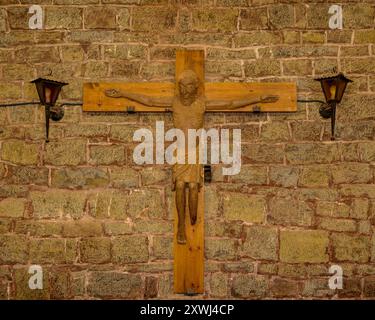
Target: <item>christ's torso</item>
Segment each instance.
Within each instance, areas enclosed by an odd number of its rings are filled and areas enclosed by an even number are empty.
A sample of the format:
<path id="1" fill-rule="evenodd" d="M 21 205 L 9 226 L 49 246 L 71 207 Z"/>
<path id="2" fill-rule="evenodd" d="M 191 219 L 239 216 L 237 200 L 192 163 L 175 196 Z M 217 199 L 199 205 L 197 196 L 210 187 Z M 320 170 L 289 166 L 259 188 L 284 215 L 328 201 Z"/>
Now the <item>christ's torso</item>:
<path id="1" fill-rule="evenodd" d="M 186 137 L 188 137 L 188 129 L 199 129 L 204 127 L 205 99 L 199 96 L 191 105 L 187 106 L 183 105 L 178 97 L 175 97 L 172 106 L 174 127 L 183 131 Z M 195 164 L 188 164 L 188 155 L 189 151 L 188 146 L 188 139 L 185 139 L 185 164 L 175 164 L 172 171 L 173 181 L 181 181 L 187 183 L 197 183 L 202 186 L 203 180 L 203 171 L 198 161 L 199 152 L 197 148 L 196 153 L 197 158 Z M 197 138 L 196 149 L 200 142 Z"/>
<path id="2" fill-rule="evenodd" d="M 172 108 L 173 112 L 173 119 L 174 127 L 182 130 L 186 135 L 188 129 L 198 129 L 203 128 L 204 122 L 205 105 L 205 101 L 203 97 L 198 97 L 192 104 L 187 106 L 183 105 L 178 97 L 174 97 Z"/>

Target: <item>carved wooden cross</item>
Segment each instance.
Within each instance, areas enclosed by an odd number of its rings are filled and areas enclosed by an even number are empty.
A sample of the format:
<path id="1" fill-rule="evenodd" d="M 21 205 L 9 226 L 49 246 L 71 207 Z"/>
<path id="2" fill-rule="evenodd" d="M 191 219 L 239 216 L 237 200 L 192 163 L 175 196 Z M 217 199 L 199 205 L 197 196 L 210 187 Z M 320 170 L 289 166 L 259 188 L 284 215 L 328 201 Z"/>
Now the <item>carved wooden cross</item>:
<path id="1" fill-rule="evenodd" d="M 184 131 L 203 127 L 203 118 L 204 112 L 291 112 L 296 111 L 296 84 L 289 83 L 204 83 L 204 50 L 176 50 L 176 83 L 85 83 L 84 88 L 84 111 L 110 112 L 162 112 L 173 111 L 174 126 Z M 194 294 L 203 293 L 204 289 L 204 188 L 202 184 L 202 165 L 188 165 L 173 166 L 174 202 L 174 285 L 175 293 Z"/>

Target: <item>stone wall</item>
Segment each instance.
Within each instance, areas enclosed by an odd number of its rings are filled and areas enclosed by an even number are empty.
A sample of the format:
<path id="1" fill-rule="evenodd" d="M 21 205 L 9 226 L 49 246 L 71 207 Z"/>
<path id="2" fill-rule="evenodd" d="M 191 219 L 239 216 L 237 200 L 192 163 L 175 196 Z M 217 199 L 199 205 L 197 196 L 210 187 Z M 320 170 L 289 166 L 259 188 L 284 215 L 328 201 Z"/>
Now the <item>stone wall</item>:
<path id="1" fill-rule="evenodd" d="M 214 167 L 213 182 L 206 187 L 205 294 L 198 297 L 217 298 L 375 298 L 375 183 L 374 105 L 375 101 L 375 4 L 372 0 L 354 1 L 343 0 L 344 30 L 336 31 L 328 29 L 328 1 L 247 0 L 177 1 L 169 0 L 0 0 L 0 103 L 38 100 L 33 86 L 28 82 L 40 76 L 68 82 L 59 101 L 73 102 L 82 100 L 82 83 L 96 81 L 173 81 L 176 48 L 200 48 L 206 51 L 206 81 L 291 81 L 297 83 L 299 99 L 322 99 L 321 88 L 312 78 L 337 69 L 353 79 L 338 110 L 337 141 L 330 141 L 330 123 L 319 118 L 317 104 L 299 103 L 297 113 L 259 114 L 211 114 L 206 116 L 206 127 L 242 128 L 242 171 L 236 176 L 222 176 L 220 166 Z M 155 128 L 155 120 L 172 121 L 168 115 L 99 115 L 83 113 L 80 106 L 67 107 L 62 122 L 52 124 L 49 144 L 44 142 L 44 112 L 40 106 L 0 108 L 0 176 L 0 297 L 4 299 L 47 298 L 173 298 L 173 259 L 172 255 L 173 219 L 171 208 L 171 172 L 168 166 L 136 166 L 132 159 L 132 133 L 139 127 Z M 45 12 L 44 30 L 28 30 L 30 4 L 40 4 Z M 30 290 L 28 268 L 32 263 L 42 265 L 44 272 L 44 290 Z M 340 265 L 344 271 L 344 290 L 331 290 L 328 286 L 330 265 Z"/>

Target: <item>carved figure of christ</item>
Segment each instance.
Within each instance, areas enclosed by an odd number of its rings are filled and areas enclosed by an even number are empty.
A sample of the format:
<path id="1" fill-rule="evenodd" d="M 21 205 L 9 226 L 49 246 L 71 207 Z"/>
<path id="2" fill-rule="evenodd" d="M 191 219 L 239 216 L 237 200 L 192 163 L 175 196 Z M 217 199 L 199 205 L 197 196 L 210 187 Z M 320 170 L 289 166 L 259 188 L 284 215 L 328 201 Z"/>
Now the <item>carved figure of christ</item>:
<path id="1" fill-rule="evenodd" d="M 206 100 L 204 96 L 199 94 L 199 78 L 193 70 L 187 69 L 181 73 L 177 79 L 177 88 L 175 96 L 165 97 L 153 97 L 142 94 L 132 93 L 114 89 L 109 89 L 105 91 L 105 96 L 113 98 L 125 98 L 142 104 L 149 107 L 171 108 L 173 115 L 173 121 L 174 127 L 183 131 L 186 137 L 188 135 L 188 129 L 199 129 L 204 127 L 204 115 L 205 111 L 216 110 L 234 110 L 242 107 L 259 103 L 271 103 L 276 102 L 279 98 L 273 95 L 259 96 L 250 95 L 236 100 Z M 203 184 L 203 177 L 201 167 L 198 161 L 194 164 L 188 163 L 188 148 L 185 148 L 186 152 L 184 164 L 177 163 L 173 167 L 173 190 L 177 193 L 175 198 L 178 217 L 177 244 L 186 244 L 185 220 L 185 213 L 186 203 L 189 207 L 190 219 L 191 226 L 195 224 L 197 220 L 198 195 L 199 191 Z M 185 188 L 188 188 L 188 198 L 186 198 Z"/>

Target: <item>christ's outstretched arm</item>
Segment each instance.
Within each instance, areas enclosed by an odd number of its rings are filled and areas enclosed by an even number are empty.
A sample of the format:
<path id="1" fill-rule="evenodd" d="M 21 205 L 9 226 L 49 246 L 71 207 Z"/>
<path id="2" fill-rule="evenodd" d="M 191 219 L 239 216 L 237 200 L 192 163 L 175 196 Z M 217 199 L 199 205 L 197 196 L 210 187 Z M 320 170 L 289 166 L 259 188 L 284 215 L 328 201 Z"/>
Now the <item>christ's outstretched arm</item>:
<path id="1" fill-rule="evenodd" d="M 211 100 L 206 101 L 206 109 L 209 110 L 228 110 L 241 108 L 250 105 L 260 103 L 271 103 L 275 102 L 279 100 L 279 96 L 270 95 L 268 96 L 262 96 L 258 98 L 253 98 L 255 97 L 245 99 L 235 100 Z"/>
<path id="2" fill-rule="evenodd" d="M 108 97 L 115 98 L 126 98 L 133 101 L 137 102 L 150 107 L 172 107 L 173 97 L 153 97 L 141 94 L 137 94 L 133 93 L 125 92 L 115 89 L 109 89 L 105 91 L 105 95 Z"/>

